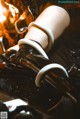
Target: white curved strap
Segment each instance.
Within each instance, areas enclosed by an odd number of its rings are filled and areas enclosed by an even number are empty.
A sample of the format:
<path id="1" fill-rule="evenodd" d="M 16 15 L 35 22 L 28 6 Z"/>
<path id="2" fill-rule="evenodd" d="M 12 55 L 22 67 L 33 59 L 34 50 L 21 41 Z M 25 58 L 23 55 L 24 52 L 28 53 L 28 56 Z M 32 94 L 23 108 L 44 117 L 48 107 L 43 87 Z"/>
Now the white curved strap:
<path id="1" fill-rule="evenodd" d="M 49 59 L 47 55 L 40 45 L 34 41 L 29 39 L 20 39 L 18 42 L 19 47 L 21 44 L 27 44 L 31 46 L 36 49 L 39 53 L 47 59 Z"/>
<path id="2" fill-rule="evenodd" d="M 53 64 L 49 64 L 43 67 L 38 73 L 35 80 L 35 83 L 37 87 L 40 87 L 40 84 L 42 76 L 48 71 L 52 69 L 58 68 L 59 69 L 60 69 L 64 72 L 67 77 L 69 77 L 69 76 L 65 68 L 61 65 L 56 63 L 51 63 Z"/>

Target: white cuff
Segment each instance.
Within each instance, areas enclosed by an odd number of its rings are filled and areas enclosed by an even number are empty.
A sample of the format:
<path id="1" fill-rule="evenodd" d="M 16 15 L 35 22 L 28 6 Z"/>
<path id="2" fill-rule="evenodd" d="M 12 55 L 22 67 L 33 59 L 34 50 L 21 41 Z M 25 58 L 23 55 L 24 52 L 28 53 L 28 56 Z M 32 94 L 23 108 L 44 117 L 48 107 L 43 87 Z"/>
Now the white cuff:
<path id="1" fill-rule="evenodd" d="M 40 25 L 35 22 L 31 22 L 28 27 L 28 30 L 33 26 L 41 30 L 45 33 L 47 34 L 48 38 L 48 42 L 47 51 L 49 51 L 52 47 L 54 42 L 54 38 L 53 34 L 49 28 L 45 27 Z"/>

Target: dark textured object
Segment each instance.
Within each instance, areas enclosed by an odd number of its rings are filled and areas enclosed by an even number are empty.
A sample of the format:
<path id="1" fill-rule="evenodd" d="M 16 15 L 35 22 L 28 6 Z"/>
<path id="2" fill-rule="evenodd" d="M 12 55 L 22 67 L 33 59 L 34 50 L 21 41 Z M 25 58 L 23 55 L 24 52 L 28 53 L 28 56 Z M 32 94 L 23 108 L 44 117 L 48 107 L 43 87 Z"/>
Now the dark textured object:
<path id="1" fill-rule="evenodd" d="M 40 55 L 39 54 L 39 53 L 29 46 L 23 45 L 20 49 L 18 53 L 10 54 L 9 53 L 2 55 L 2 61 L 5 61 L 4 66 L 0 71 L 0 87 L 5 91 L 11 95 L 14 96 L 19 97 L 25 100 L 28 100 L 29 104 L 31 105 L 42 113 L 42 115 L 45 115 L 46 119 L 53 119 L 64 118 L 65 114 L 67 118 L 73 118 L 77 117 L 77 112 L 73 110 L 76 108 L 77 111 L 77 103 L 69 97 L 66 93 L 67 91 L 71 91 L 67 93 L 73 93 L 73 97 L 74 95 L 76 99 L 78 99 L 75 95 L 74 93 L 75 89 L 75 85 L 74 87 L 74 91 L 71 87 L 73 86 L 73 82 L 71 86 L 70 81 L 70 79 L 67 79 L 63 74 L 63 73 L 52 71 L 52 70 L 49 72 L 47 74 L 51 79 L 54 84 L 54 87 L 48 83 L 47 83 L 45 79 L 40 88 L 36 87 L 35 83 L 35 79 L 36 75 L 38 72 L 37 68 L 41 69 L 41 67 L 42 67 L 49 63 L 50 62 Z M 54 74 L 57 75 L 57 79 L 55 76 L 54 78 Z M 48 78 L 45 75 L 44 79 Z M 75 112 L 73 116 L 73 111 Z M 53 76 L 52 73 L 50 73 L 50 72 L 53 72 Z M 63 109 L 66 107 L 66 110 Z M 61 110 L 61 113 L 58 112 Z M 68 83 L 66 82 L 67 80 L 68 82 Z M 69 86 L 68 84 L 69 82 Z M 68 116 L 67 114 L 68 112 Z M 48 114 L 48 118 L 47 116 Z M 45 118 L 41 118 L 43 119 Z"/>
<path id="2" fill-rule="evenodd" d="M 33 65 L 32 64 L 40 69 L 45 65 L 49 63 L 46 59 L 41 56 L 32 48 L 23 46 L 15 56 L 15 53 L 9 54 L 9 55 L 5 53 L 3 57 L 1 57 L 1 60 L 5 62 L 6 64 L 5 63 L 2 69 L 1 67 L 0 74 L 1 77 L 0 82 L 0 86 L 3 90 L 7 92 L 11 95 L 22 98 L 29 101 L 30 105 L 32 105 L 32 106 L 40 111 L 41 111 L 42 115 L 45 115 L 46 119 L 78 119 L 80 107 L 80 62 L 80 45 L 79 34 L 80 28 L 79 23 L 80 19 L 79 14 L 80 8 L 69 11 L 71 16 L 71 22 L 70 26 L 64 33 L 59 40 L 56 41 L 53 48 L 48 54 L 50 58 L 50 62 L 53 62 L 61 64 L 66 68 L 69 74 L 70 78 L 68 80 L 61 72 L 60 82 L 56 82 L 57 80 L 51 76 L 50 72 L 47 73 L 56 83 L 57 85 L 56 89 L 46 82 L 47 81 L 42 82 L 42 86 L 39 88 L 35 86 L 35 82 L 34 82 L 36 75 L 38 71 L 36 69 L 32 67 Z M 74 95 L 77 100 L 77 103 L 74 102 L 66 93 L 65 89 L 62 84 L 63 84 L 62 80 L 64 80 L 64 83 L 66 87 L 71 89 L 71 91 L 70 93 Z M 69 82 L 70 86 L 66 83 L 66 80 Z M 46 113 L 50 115 L 50 117 L 47 117 Z M 53 109 L 51 110 L 49 112 L 49 108 L 50 110 L 52 106 Z M 45 119 L 44 116 L 40 118 L 43 119 Z M 77 14 L 75 14 L 75 11 L 77 11 Z M 57 77 L 59 74 L 60 73 L 57 73 Z M 73 88 L 70 87 L 72 86 Z"/>

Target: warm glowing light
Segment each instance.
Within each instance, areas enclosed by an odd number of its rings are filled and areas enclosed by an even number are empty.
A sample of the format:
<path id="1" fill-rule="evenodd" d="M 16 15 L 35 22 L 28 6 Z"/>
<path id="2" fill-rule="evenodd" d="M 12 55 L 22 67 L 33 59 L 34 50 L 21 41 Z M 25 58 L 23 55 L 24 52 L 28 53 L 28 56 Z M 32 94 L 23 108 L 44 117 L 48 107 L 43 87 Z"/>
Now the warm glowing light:
<path id="1" fill-rule="evenodd" d="M 0 22 L 4 22 L 6 19 L 6 17 L 2 15 L 0 15 Z"/>
<path id="2" fill-rule="evenodd" d="M 20 13 L 19 12 L 17 8 L 10 4 L 7 5 L 9 5 L 9 9 L 13 17 L 16 17 L 16 14 Z"/>
<path id="3" fill-rule="evenodd" d="M 6 20 L 6 15 L 5 17 L 6 10 L 7 9 L 3 7 L 1 3 L 1 0 L 0 1 L 0 22 L 2 22 Z"/>
<path id="4" fill-rule="evenodd" d="M 11 20 L 12 22 L 15 21 L 16 17 L 17 16 L 19 12 L 17 8 L 12 5 L 5 2 L 3 1 L 5 0 L 0 0 L 0 22 L 4 22 L 7 18 Z"/>
<path id="5" fill-rule="evenodd" d="M 18 18 L 19 17 L 19 12 L 17 8 L 15 8 L 13 5 L 9 4 L 3 0 L 0 0 L 0 37 L 3 37 L 5 35 L 7 39 L 9 39 L 10 42 L 12 41 L 11 37 L 9 36 L 9 34 L 8 34 L 8 29 L 11 29 L 13 25 L 14 26 L 15 22 Z M 4 24 L 6 24 L 4 25 Z M 7 28 L 9 28 L 7 29 Z M 5 32 L 6 31 L 6 32 Z"/>
<path id="6" fill-rule="evenodd" d="M 24 18 L 25 20 L 26 14 L 24 11 L 22 15 L 21 14 L 19 19 L 23 20 Z"/>

